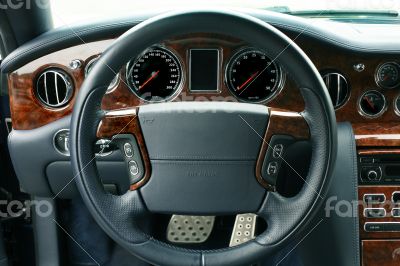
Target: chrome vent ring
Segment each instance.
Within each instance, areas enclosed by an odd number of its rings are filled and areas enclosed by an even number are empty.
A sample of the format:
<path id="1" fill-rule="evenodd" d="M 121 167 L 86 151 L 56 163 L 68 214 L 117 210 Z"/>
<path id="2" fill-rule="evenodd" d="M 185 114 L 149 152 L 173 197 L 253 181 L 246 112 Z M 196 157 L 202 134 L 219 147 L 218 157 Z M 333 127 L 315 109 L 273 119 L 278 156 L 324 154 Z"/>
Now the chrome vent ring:
<path id="1" fill-rule="evenodd" d="M 350 90 L 350 88 L 347 80 L 342 74 L 335 72 L 328 72 L 322 76 L 326 86 L 329 92 L 334 108 L 337 109 L 343 105 L 347 100 L 349 96 Z"/>
<path id="2" fill-rule="evenodd" d="M 55 108 L 59 108 L 64 106 L 71 100 L 73 92 L 73 85 L 72 80 L 67 73 L 60 69 L 49 69 L 41 73 L 38 78 L 36 84 L 36 95 L 41 103 L 48 107 Z"/>

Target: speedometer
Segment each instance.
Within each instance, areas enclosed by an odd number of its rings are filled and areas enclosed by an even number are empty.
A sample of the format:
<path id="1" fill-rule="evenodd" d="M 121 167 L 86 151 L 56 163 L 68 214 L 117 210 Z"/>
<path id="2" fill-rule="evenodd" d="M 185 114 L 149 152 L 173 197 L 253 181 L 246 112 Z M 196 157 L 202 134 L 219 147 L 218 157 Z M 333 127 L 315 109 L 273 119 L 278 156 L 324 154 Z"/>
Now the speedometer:
<path id="1" fill-rule="evenodd" d="M 278 92 L 281 87 L 283 79 L 282 72 L 278 65 L 265 54 L 263 51 L 247 49 L 236 54 L 229 63 L 227 68 L 226 81 L 229 88 L 236 97 L 241 100 L 251 102 L 261 102 L 269 100 Z"/>
<path id="2" fill-rule="evenodd" d="M 143 53 L 143 54 L 128 64 L 127 69 L 127 79 L 132 90 L 137 96 L 146 101 L 155 102 L 165 101 L 173 97 L 178 91 L 181 85 L 182 75 L 182 70 L 178 59 L 172 52 L 164 48 L 157 47 L 155 48 L 151 48 Z"/>

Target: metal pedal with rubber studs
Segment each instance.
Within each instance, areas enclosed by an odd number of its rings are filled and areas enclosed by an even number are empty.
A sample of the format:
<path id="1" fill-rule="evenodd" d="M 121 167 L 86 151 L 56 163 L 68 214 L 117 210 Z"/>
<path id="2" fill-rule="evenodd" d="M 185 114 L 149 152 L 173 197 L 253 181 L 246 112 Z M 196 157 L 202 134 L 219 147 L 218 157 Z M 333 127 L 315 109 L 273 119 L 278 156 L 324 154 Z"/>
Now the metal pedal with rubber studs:
<path id="1" fill-rule="evenodd" d="M 192 243 L 202 243 L 206 241 L 210 235 L 215 221 L 215 216 L 193 216 L 173 215 L 171 218 L 167 228 L 167 240 L 173 243 L 189 244 Z"/>
<path id="2" fill-rule="evenodd" d="M 240 214 L 236 216 L 229 247 L 230 246 L 231 247 L 236 246 L 240 244 L 242 244 L 254 238 L 255 236 L 256 221 L 257 215 L 253 214 Z"/>

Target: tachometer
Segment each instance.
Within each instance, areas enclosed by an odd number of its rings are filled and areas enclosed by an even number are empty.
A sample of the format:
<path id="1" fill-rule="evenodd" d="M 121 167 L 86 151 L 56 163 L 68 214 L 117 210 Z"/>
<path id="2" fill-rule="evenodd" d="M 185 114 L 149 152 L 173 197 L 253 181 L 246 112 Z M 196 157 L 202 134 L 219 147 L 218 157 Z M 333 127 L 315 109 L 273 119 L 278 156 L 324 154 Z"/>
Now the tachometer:
<path id="1" fill-rule="evenodd" d="M 155 48 L 151 48 L 133 61 L 130 62 L 127 67 L 127 79 L 132 90 L 137 96 L 144 100 L 154 102 L 166 101 L 175 95 L 180 87 L 182 78 L 182 69 L 178 59 L 172 52 L 164 48 L 157 47 Z"/>
<path id="2" fill-rule="evenodd" d="M 394 62 L 388 62 L 383 64 L 377 69 L 377 70 L 375 78 L 377 83 L 380 87 L 389 89 L 398 86 L 400 83 L 400 65 Z"/>
<path id="3" fill-rule="evenodd" d="M 375 90 L 371 90 L 366 92 L 360 97 L 359 102 L 359 109 L 361 114 L 367 117 L 374 118 L 379 116 L 385 111 L 387 106 L 385 96 L 380 92 Z"/>
<path id="4" fill-rule="evenodd" d="M 227 66 L 226 81 L 229 88 L 236 97 L 241 100 L 251 102 L 261 102 L 269 100 L 277 93 L 281 86 L 282 82 L 282 71 L 266 54 L 261 51 L 255 50 L 244 50 L 235 55 L 231 60 Z"/>

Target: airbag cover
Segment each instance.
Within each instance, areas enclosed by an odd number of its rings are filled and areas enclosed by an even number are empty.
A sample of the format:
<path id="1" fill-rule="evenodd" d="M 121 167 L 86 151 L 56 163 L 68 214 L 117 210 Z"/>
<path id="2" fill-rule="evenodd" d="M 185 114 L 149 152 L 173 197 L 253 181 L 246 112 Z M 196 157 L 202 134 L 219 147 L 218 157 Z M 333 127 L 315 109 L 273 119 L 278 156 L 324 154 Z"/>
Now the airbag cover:
<path id="1" fill-rule="evenodd" d="M 260 105 L 240 103 L 195 103 L 184 102 L 178 103 L 153 104 L 139 108 L 139 118 L 152 166 L 152 174 L 149 182 L 141 189 L 144 200 L 149 209 L 156 212 L 200 214 L 199 213 L 216 214 L 246 212 L 256 211 L 260 205 L 265 191 L 258 183 L 255 176 L 255 166 L 268 122 L 268 108 Z"/>

